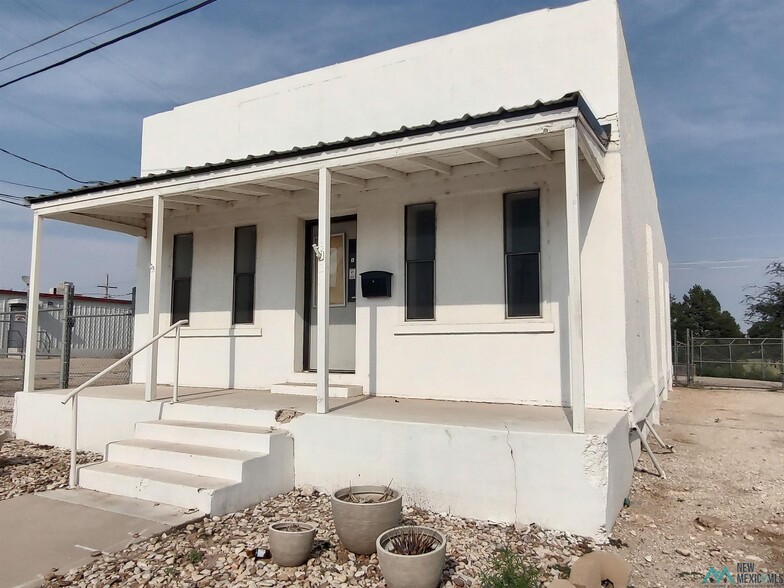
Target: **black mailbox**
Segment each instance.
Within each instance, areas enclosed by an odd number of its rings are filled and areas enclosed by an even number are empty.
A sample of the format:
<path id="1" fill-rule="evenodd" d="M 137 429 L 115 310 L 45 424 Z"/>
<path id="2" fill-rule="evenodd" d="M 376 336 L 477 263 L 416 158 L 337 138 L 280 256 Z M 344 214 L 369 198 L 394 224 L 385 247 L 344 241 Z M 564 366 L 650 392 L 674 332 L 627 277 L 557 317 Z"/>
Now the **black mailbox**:
<path id="1" fill-rule="evenodd" d="M 367 298 L 380 297 L 391 297 L 391 285 L 392 273 L 385 271 L 376 270 L 364 272 L 360 274 L 361 280 L 362 295 Z"/>

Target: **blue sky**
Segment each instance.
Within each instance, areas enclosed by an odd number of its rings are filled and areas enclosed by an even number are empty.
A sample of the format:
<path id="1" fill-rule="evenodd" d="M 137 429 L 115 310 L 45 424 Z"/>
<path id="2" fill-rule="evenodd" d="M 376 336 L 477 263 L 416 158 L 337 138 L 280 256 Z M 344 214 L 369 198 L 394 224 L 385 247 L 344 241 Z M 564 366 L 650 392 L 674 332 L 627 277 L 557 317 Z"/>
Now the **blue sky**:
<path id="1" fill-rule="evenodd" d="M 671 266 L 671 291 L 678 296 L 696 282 L 714 290 L 724 307 L 742 320 L 744 286 L 763 283 L 767 260 L 784 258 L 784 196 L 781 189 L 784 160 L 784 2 L 768 0 L 623 0 L 619 1 L 655 178 Z M 83 180 L 109 180 L 138 174 L 142 117 L 188 102 L 540 8 L 573 4 L 560 0 L 472 1 L 320 2 L 309 0 L 220 0 L 207 8 L 57 69 L 0 90 L 0 146 L 61 169 Z M 59 222 L 48 222 L 44 234 L 43 286 L 48 288 L 67 278 L 76 283 L 78 292 L 93 294 L 108 272 L 119 293 L 130 291 L 134 281 L 136 239 Z M 110 0 L 3 0 L 0 4 L 0 56 L 117 3 Z M 20 276 L 29 272 L 30 211 L 0 203 L 0 288 L 24 288 Z M 171 4 L 175 0 L 138 0 L 24 53 L 0 60 L 0 69 Z M 0 154 L 0 179 L 54 189 L 75 187 L 74 182 Z M 49 62 L 46 58 L 0 73 L 0 82 Z M 0 193 L 26 195 L 40 192 L 0 182 Z"/>

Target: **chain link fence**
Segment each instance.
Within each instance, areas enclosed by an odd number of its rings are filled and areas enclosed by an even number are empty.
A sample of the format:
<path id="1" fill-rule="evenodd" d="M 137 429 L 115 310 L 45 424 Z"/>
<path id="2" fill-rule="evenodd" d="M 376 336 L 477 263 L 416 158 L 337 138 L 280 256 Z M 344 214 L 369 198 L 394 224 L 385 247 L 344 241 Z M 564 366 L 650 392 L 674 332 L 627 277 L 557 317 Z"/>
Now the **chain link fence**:
<path id="1" fill-rule="evenodd" d="M 36 358 L 35 389 L 69 388 L 77 386 L 98 373 L 131 351 L 133 342 L 134 304 L 73 304 L 73 296 L 66 295 L 58 306 L 42 308 L 38 311 L 38 330 L 35 348 Z M 27 316 L 26 309 L 21 306 L 15 310 L 0 313 L 0 395 L 9 396 L 23 387 L 25 357 L 31 348 L 26 341 Z M 122 384 L 130 382 L 130 362 L 126 362 L 102 378 L 96 385 Z"/>
<path id="2" fill-rule="evenodd" d="M 784 333 L 779 337 L 757 338 L 715 338 L 695 337 L 688 331 L 684 342 L 673 337 L 673 359 L 675 379 L 680 385 L 703 384 L 732 385 L 733 382 L 770 388 L 779 386 L 784 390 Z"/>

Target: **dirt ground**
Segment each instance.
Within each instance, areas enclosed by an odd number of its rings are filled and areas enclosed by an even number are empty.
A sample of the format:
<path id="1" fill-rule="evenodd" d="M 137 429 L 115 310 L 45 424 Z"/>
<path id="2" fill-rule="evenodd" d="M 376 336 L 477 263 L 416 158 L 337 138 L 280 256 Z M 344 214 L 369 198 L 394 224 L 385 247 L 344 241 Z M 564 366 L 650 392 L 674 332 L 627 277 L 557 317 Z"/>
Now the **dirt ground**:
<path id="1" fill-rule="evenodd" d="M 17 357 L 0 357 L 0 395 L 5 396 L 11 395 L 22 388 L 22 378 L 24 367 L 24 359 Z M 70 381 L 71 387 L 77 386 L 115 362 L 117 358 L 95 357 L 78 357 L 71 360 Z M 39 358 L 36 362 L 36 389 L 59 388 L 60 357 Z M 129 371 L 128 364 L 123 364 L 102 379 L 99 384 L 119 384 L 128 382 Z"/>
<path id="2" fill-rule="evenodd" d="M 725 565 L 734 576 L 740 563 L 752 564 L 754 572 L 784 574 L 784 416 L 784 393 L 759 390 L 720 390 L 676 388 L 663 406 L 661 427 L 656 427 L 666 442 L 675 445 L 675 453 L 666 453 L 650 439 L 667 476 L 664 480 L 651 473 L 636 472 L 629 505 L 622 513 L 611 534 L 617 552 L 633 565 L 632 585 L 636 588 L 700 586 L 711 565 L 721 571 Z M 637 466 L 653 472 L 652 462 L 644 455 Z"/>

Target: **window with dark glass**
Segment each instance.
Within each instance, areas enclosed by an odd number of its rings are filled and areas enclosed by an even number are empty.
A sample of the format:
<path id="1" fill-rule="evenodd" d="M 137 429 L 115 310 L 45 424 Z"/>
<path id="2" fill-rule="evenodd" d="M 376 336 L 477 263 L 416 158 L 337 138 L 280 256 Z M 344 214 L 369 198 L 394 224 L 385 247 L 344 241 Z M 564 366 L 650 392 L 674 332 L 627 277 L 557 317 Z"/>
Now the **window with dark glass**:
<path id="1" fill-rule="evenodd" d="M 234 265 L 233 303 L 233 324 L 253 323 L 254 317 L 254 301 L 256 258 L 256 226 L 245 226 L 235 228 Z"/>
<path id="2" fill-rule="evenodd" d="M 178 321 L 189 319 L 191 292 L 191 285 L 193 250 L 193 233 L 174 235 L 173 254 L 173 264 L 171 306 L 171 316 L 172 324 Z"/>
<path id="3" fill-rule="evenodd" d="M 428 203 L 407 206 L 405 210 L 406 316 L 406 320 L 423 320 L 434 319 L 435 295 L 435 266 L 436 230 L 435 203 Z"/>
<path id="4" fill-rule="evenodd" d="M 506 290 L 506 313 L 508 318 L 541 316 L 540 275 L 540 199 L 538 190 L 504 194 L 504 227 Z"/>

